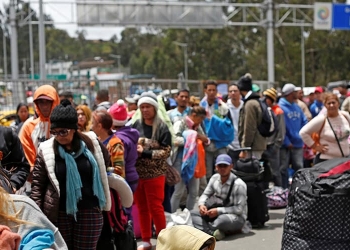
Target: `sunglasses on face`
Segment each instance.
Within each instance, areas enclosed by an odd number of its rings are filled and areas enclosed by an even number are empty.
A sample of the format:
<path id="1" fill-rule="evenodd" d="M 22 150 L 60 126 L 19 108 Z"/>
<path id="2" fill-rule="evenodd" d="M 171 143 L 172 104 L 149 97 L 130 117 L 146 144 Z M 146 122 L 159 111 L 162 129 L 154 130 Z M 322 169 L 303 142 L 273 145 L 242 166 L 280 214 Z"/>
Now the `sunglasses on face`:
<path id="1" fill-rule="evenodd" d="M 70 129 L 62 129 L 64 130 L 55 131 L 51 130 L 53 131 L 50 131 L 50 134 L 54 136 L 66 137 L 70 131 Z"/>
<path id="2" fill-rule="evenodd" d="M 230 166 L 231 165 L 222 164 L 217 165 L 218 168 L 226 168 Z"/>

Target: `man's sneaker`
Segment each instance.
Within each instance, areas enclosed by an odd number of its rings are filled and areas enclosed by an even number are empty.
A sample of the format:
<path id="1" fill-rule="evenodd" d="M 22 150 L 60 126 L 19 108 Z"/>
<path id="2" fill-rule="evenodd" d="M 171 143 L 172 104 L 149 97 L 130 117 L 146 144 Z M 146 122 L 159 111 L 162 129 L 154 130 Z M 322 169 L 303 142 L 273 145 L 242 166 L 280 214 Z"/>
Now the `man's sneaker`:
<path id="1" fill-rule="evenodd" d="M 226 234 L 225 236 L 225 233 L 218 229 L 214 231 L 213 235 L 217 241 L 219 241 L 225 238 Z"/>

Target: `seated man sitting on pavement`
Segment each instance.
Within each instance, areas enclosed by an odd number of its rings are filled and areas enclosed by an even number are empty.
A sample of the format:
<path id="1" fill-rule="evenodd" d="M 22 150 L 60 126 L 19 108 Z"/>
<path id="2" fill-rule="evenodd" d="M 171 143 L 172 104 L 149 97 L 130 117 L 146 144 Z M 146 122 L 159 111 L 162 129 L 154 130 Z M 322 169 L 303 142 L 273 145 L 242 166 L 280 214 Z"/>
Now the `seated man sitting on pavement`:
<path id="1" fill-rule="evenodd" d="M 230 156 L 226 154 L 221 154 L 216 158 L 215 166 L 217 173 L 212 176 L 202 195 L 199 198 L 198 203 L 199 211 L 191 211 L 193 225 L 198 229 L 212 235 L 218 240 L 222 240 L 227 234 L 231 234 L 240 231 L 244 225 L 247 218 L 247 188 L 245 183 L 231 172 L 233 166 L 232 161 Z"/>

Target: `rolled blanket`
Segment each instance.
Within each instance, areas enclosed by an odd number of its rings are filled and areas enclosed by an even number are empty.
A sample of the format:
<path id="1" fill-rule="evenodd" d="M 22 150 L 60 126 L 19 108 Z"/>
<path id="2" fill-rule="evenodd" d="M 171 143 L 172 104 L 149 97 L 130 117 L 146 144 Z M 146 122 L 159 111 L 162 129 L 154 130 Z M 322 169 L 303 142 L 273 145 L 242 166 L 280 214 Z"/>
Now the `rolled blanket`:
<path id="1" fill-rule="evenodd" d="M 54 243 L 54 234 L 52 230 L 42 229 L 36 229 L 38 230 L 34 230 L 29 233 L 22 239 L 19 250 L 41 250 L 46 248 L 50 248 Z"/>
<path id="2" fill-rule="evenodd" d="M 197 139 L 197 132 L 193 130 L 185 130 L 182 135 L 185 139 L 185 142 L 183 154 L 183 158 L 181 170 L 181 176 L 183 181 L 184 181 L 187 185 L 189 181 L 194 175 L 195 168 L 198 160 L 196 137 Z"/>

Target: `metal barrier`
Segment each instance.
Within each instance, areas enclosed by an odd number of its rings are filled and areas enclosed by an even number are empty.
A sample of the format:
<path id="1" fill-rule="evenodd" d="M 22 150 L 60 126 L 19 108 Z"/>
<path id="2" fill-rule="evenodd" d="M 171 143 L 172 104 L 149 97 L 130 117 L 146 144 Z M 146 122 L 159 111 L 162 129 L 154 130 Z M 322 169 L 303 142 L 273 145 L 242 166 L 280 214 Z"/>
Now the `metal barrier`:
<path id="1" fill-rule="evenodd" d="M 201 81 L 197 81 L 189 80 L 187 83 L 181 82 L 177 79 L 143 79 L 121 80 L 99 80 L 101 81 L 87 80 L 62 81 L 19 79 L 21 80 L 4 80 L 0 81 L 0 110 L 11 110 L 15 109 L 18 103 L 23 102 L 29 104 L 33 102 L 33 95 L 36 89 L 40 86 L 46 84 L 54 86 L 58 93 L 65 91 L 72 91 L 74 98 L 74 102 L 78 104 L 86 104 L 90 107 L 93 106 L 97 91 L 101 89 L 108 89 L 110 97 L 110 101 L 113 103 L 120 99 L 124 99 L 125 97 L 134 93 L 140 93 L 151 90 L 157 93 L 167 90 L 168 93 L 175 89 L 177 90 L 185 88 L 190 90 L 191 95 L 199 96 L 203 96 L 203 89 Z"/>
<path id="2" fill-rule="evenodd" d="M 205 81 L 196 80 L 180 81 L 177 79 L 134 79 L 112 80 L 72 80 L 57 81 L 47 80 L 39 80 L 21 79 L 19 80 L 0 80 L 0 110 L 15 109 L 18 103 L 23 102 L 29 104 L 33 102 L 33 94 L 38 87 L 44 84 L 48 84 L 54 86 L 59 94 L 63 91 L 72 91 L 74 98 L 74 102 L 78 104 L 86 104 L 91 108 L 93 107 L 97 91 L 101 89 L 108 89 L 111 103 L 113 103 L 120 99 L 124 99 L 125 97 L 135 93 L 140 93 L 151 90 L 156 93 L 167 92 L 170 97 L 172 90 L 188 89 L 191 95 L 203 97 L 203 85 Z M 271 86 L 265 81 L 254 81 L 263 90 Z M 216 81 L 219 83 L 229 84 L 233 81 Z"/>

